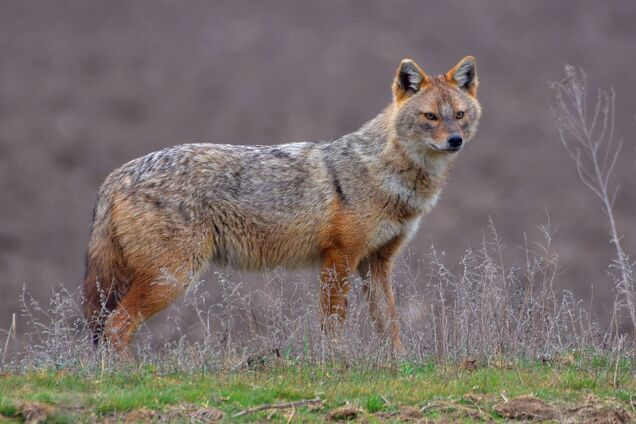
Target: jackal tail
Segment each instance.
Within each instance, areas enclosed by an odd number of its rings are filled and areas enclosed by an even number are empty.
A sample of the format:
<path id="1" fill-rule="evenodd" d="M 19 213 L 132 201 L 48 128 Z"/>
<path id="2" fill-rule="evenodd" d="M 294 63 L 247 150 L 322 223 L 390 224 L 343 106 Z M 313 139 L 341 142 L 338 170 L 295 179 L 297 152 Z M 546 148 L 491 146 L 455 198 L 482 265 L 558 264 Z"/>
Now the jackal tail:
<path id="1" fill-rule="evenodd" d="M 110 207 L 98 199 L 95 209 L 92 227 L 86 255 L 86 265 L 84 281 L 84 314 L 93 335 L 93 344 L 98 345 L 101 340 L 104 324 L 110 312 L 114 310 L 120 299 L 127 289 L 126 267 L 121 248 L 118 242 L 111 216 Z"/>

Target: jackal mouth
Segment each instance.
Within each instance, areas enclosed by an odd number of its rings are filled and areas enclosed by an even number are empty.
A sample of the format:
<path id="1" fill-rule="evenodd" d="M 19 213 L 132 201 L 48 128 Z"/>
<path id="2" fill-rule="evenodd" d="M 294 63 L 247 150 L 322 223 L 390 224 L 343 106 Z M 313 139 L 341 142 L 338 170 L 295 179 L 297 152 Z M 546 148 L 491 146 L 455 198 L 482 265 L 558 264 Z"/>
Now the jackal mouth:
<path id="1" fill-rule="evenodd" d="M 442 145 L 441 146 L 434 143 L 429 143 L 429 146 L 433 148 L 433 150 L 441 152 L 454 153 L 458 152 L 462 149 L 461 145 L 456 147 L 446 144 L 446 143 Z"/>

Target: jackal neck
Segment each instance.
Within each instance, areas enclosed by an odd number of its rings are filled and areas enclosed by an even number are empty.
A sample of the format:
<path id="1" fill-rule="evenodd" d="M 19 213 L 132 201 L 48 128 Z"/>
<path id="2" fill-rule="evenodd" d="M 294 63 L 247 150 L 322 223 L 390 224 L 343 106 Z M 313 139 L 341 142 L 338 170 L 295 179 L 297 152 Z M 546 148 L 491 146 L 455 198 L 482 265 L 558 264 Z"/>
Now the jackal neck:
<path id="1" fill-rule="evenodd" d="M 393 105 L 389 105 L 375 117 L 363 125 L 356 133 L 360 137 L 368 144 L 378 148 L 383 148 L 390 139 L 395 135 L 395 131 L 391 125 L 393 116 L 394 116 Z"/>
<path id="2" fill-rule="evenodd" d="M 423 148 L 416 153 L 413 152 L 413 140 L 400 140 L 395 129 L 394 108 L 390 105 L 374 118 L 361 127 L 355 134 L 360 149 L 364 151 L 365 161 L 370 164 L 379 188 L 376 194 L 388 208 L 395 209 L 397 215 L 409 216 L 429 211 L 437 196 L 444 185 L 456 155 L 443 152 L 434 152 Z M 411 143 L 411 148 L 406 148 L 406 143 Z"/>

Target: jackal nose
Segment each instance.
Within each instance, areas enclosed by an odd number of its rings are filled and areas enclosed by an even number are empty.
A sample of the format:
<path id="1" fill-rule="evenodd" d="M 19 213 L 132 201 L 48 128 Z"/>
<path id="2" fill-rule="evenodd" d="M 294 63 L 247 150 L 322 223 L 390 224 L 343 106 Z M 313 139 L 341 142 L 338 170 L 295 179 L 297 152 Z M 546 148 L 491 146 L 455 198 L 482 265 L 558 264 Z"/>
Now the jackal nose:
<path id="1" fill-rule="evenodd" d="M 447 141 L 450 147 L 454 148 L 458 148 L 462 145 L 463 141 L 462 137 L 458 135 L 451 135 L 448 139 Z"/>

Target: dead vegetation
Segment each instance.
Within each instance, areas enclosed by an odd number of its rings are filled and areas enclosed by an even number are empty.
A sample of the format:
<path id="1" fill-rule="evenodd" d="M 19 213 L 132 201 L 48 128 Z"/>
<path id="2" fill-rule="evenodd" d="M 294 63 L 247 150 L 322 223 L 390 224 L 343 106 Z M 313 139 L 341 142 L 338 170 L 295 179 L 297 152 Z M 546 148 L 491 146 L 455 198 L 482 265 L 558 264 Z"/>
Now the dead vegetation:
<path id="1" fill-rule="evenodd" d="M 557 409 L 543 401 L 533 396 L 523 396 L 505 401 L 495 406 L 495 411 L 505 418 L 520 420 L 548 420 L 556 418 L 559 415 Z"/>
<path id="2" fill-rule="evenodd" d="M 603 211 L 608 220 L 611 245 L 615 248 L 616 256 L 610 268 L 612 280 L 617 294 L 617 301 L 612 320 L 616 327 L 620 326 L 622 317 L 621 312 L 625 310 L 631 323 L 632 335 L 636 335 L 636 288 L 633 271 L 634 266 L 624 248 L 614 211 L 614 206 L 619 190 L 619 184 L 612 183 L 612 178 L 618 159 L 621 155 L 624 140 L 615 134 L 615 93 L 613 89 L 597 89 L 595 102 L 588 103 L 587 77 L 584 71 L 567 65 L 565 69 L 566 76 L 563 80 L 552 84 L 554 96 L 552 108 L 559 132 L 561 142 L 574 162 L 581 182 L 593 193 L 600 202 Z"/>
<path id="3" fill-rule="evenodd" d="M 553 287 L 558 271 L 558 258 L 551 248 L 551 234 L 548 225 L 541 227 L 544 240 L 526 248 L 527 263 L 521 266 L 507 266 L 503 259 L 504 247 L 492 225 L 490 239 L 485 239 L 480 250 L 466 252 L 457 265 L 448 264 L 444 256 L 432 250 L 429 264 L 407 257 L 398 272 L 397 282 L 404 351 L 397 358 L 386 343 L 374 334 L 360 287 L 360 280 L 355 281 L 349 300 L 349 313 L 343 338 L 336 345 L 322 337 L 314 284 L 308 279 L 292 280 L 285 272 L 266 273 L 261 289 L 253 290 L 223 273 L 217 275 L 222 298 L 213 300 L 201 282 L 192 286 L 181 303 L 170 310 L 163 330 L 153 333 L 144 328 L 134 349 L 139 363 L 150 364 L 161 372 L 193 372 L 219 369 L 258 370 L 289 362 L 314 364 L 334 361 L 346 364 L 385 366 L 398 360 L 425 361 L 433 357 L 440 361 L 459 362 L 460 368 L 471 371 L 482 365 L 505 367 L 518 359 L 565 360 L 571 352 L 592 351 L 615 358 L 634 357 L 633 340 L 617 330 L 615 323 L 608 329 L 601 328 L 586 306 L 569 292 L 557 293 Z M 48 307 L 41 306 L 25 289 L 23 296 L 22 328 L 27 330 L 21 344 L 8 336 L 5 343 L 14 353 L 8 353 L 1 366 L 4 371 L 38 369 L 94 370 L 101 372 L 116 364 L 117 359 L 107 347 L 94 348 L 81 316 L 81 304 L 76 293 L 60 289 L 53 293 Z M 197 316 L 195 323 L 182 321 L 187 314 Z M 426 267 L 431 270 L 427 277 L 420 271 Z M 615 315 L 620 313 L 621 303 L 617 303 Z"/>
<path id="4" fill-rule="evenodd" d="M 327 419 L 333 421 L 351 421 L 357 418 L 362 417 L 367 413 L 362 409 L 355 405 L 347 404 L 341 407 L 336 408 L 328 412 L 326 416 Z"/>

